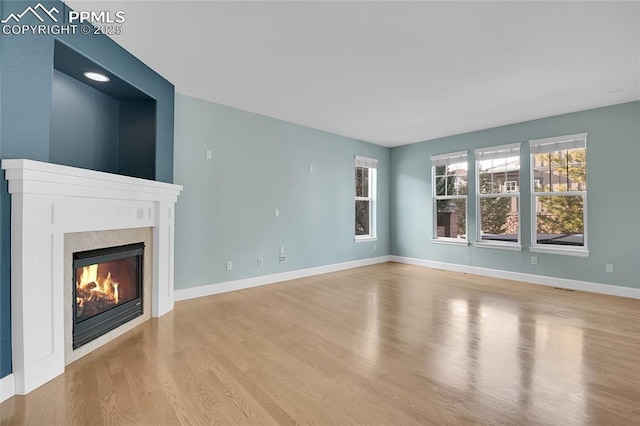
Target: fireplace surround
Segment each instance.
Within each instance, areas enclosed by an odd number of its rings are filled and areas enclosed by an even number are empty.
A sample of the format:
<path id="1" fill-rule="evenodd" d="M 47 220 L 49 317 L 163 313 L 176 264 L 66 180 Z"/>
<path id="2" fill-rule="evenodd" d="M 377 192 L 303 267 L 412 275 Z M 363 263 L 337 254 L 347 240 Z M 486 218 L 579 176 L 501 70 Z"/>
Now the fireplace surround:
<path id="1" fill-rule="evenodd" d="M 158 317 L 173 309 L 174 207 L 182 186 L 29 160 L 4 160 L 2 163 L 12 200 L 11 213 L 11 295 L 12 321 L 12 354 L 15 394 L 25 394 L 64 372 L 66 354 L 65 335 L 65 311 L 70 312 L 65 306 L 65 264 L 65 240 L 69 234 L 152 228 L 150 316 Z"/>

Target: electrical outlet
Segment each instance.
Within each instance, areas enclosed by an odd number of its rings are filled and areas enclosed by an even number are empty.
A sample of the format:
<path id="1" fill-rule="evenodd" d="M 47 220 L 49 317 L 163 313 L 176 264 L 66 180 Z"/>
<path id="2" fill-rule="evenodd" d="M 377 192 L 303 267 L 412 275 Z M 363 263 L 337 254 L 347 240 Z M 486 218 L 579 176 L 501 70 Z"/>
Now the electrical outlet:
<path id="1" fill-rule="evenodd" d="M 531 256 L 531 264 L 533 265 L 537 265 L 538 263 L 538 257 L 536 256 Z"/>
<path id="2" fill-rule="evenodd" d="M 210 150 L 206 150 L 206 151 L 205 155 L 206 159 L 211 160 L 212 158 L 212 151 Z"/>
<path id="3" fill-rule="evenodd" d="M 231 271 L 233 268 L 233 262 L 231 261 L 227 261 L 226 264 L 226 269 L 227 271 Z"/>
<path id="4" fill-rule="evenodd" d="M 274 215 L 275 217 L 279 217 L 280 213 L 279 209 L 275 208 L 277 209 L 274 209 Z"/>
<path id="5" fill-rule="evenodd" d="M 309 165 L 309 173 L 313 173 L 314 169 L 313 165 Z"/>
<path id="6" fill-rule="evenodd" d="M 606 264 L 606 265 L 605 269 L 607 273 L 613 273 L 614 271 L 614 265 L 612 264 Z"/>
<path id="7" fill-rule="evenodd" d="M 263 266 L 264 264 L 264 259 L 261 257 L 259 257 L 258 260 L 258 266 Z"/>
<path id="8" fill-rule="evenodd" d="M 280 255 L 284 255 L 285 253 L 285 246 L 281 245 L 283 246 L 280 246 Z"/>
<path id="9" fill-rule="evenodd" d="M 373 250 L 376 251 L 377 250 L 377 246 L 374 242 L 373 246 Z"/>
<path id="10" fill-rule="evenodd" d="M 285 254 L 279 256 L 279 261 L 280 263 L 284 263 L 287 262 L 287 255 Z"/>

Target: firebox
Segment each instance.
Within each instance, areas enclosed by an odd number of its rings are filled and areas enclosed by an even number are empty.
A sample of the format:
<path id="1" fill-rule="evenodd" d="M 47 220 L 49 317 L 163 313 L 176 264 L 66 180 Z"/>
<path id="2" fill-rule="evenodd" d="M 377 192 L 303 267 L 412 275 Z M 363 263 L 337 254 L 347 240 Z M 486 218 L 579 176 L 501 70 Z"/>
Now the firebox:
<path id="1" fill-rule="evenodd" d="M 137 243 L 127 245 L 73 253 L 73 349 L 80 347 L 113 329 L 143 314 L 143 265 L 144 243 Z"/>

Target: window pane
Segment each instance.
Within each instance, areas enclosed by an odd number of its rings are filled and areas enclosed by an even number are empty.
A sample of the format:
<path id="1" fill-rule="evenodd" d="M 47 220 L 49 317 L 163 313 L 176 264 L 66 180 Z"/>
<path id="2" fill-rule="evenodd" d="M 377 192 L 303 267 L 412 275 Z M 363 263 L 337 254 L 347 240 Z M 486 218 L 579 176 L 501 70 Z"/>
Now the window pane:
<path id="1" fill-rule="evenodd" d="M 356 200 L 355 203 L 355 235 L 370 235 L 370 201 L 366 200 Z"/>
<path id="2" fill-rule="evenodd" d="M 537 191 L 542 192 L 548 192 L 552 189 L 550 188 L 551 182 L 550 176 L 552 175 L 551 170 L 551 158 L 550 153 L 542 153 L 533 155 L 534 161 L 534 182 L 538 182 Z"/>
<path id="3" fill-rule="evenodd" d="M 569 189 L 573 191 L 575 190 L 586 191 L 586 148 L 580 148 L 578 149 L 574 149 L 568 150 L 567 158 L 568 166 Z"/>
<path id="4" fill-rule="evenodd" d="M 583 196 L 536 196 L 537 218 L 537 237 L 536 239 L 538 244 L 547 244 L 577 246 L 584 246 L 584 217 Z"/>
<path id="5" fill-rule="evenodd" d="M 456 177 L 452 175 L 446 177 L 446 190 L 445 195 L 457 195 L 456 190 Z"/>
<path id="6" fill-rule="evenodd" d="M 356 167 L 356 173 L 355 177 L 356 187 L 356 197 L 369 197 L 369 172 L 368 168 L 360 167 Z"/>
<path id="7" fill-rule="evenodd" d="M 585 148 L 578 148 L 574 149 L 554 151 L 546 153 L 534 154 L 534 179 L 539 181 L 540 185 L 537 191 L 541 192 L 576 191 L 582 191 L 586 190 L 586 152 Z"/>
<path id="8" fill-rule="evenodd" d="M 454 194 L 457 195 L 467 195 L 467 182 L 466 169 L 464 174 L 457 175 L 454 181 Z"/>
<path id="9" fill-rule="evenodd" d="M 501 191 L 499 182 L 497 178 L 498 177 L 491 173 L 481 173 L 479 176 L 479 185 L 481 194 L 489 194 L 500 193 Z"/>
<path id="10" fill-rule="evenodd" d="M 436 201 L 437 211 L 437 226 L 436 237 L 463 238 L 466 236 L 466 199 L 458 199 L 454 200 L 440 200 Z"/>
<path id="11" fill-rule="evenodd" d="M 436 176 L 436 184 L 435 182 L 436 188 L 436 195 L 441 196 L 447 195 L 446 194 L 446 177 L 442 176 Z"/>
<path id="12" fill-rule="evenodd" d="M 487 241 L 501 241 L 518 242 L 518 201 L 517 197 L 496 197 L 494 198 L 480 198 L 481 232 L 481 239 Z"/>
<path id="13" fill-rule="evenodd" d="M 517 156 L 478 161 L 478 166 L 480 193 L 485 194 L 494 194 L 512 192 L 517 192 L 520 179 L 520 157 Z"/>

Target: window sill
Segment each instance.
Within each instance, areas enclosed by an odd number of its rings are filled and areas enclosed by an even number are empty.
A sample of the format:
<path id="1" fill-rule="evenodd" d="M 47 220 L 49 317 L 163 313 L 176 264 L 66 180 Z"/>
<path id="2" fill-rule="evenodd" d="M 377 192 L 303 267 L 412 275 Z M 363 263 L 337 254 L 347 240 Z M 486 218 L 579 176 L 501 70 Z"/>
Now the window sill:
<path id="1" fill-rule="evenodd" d="M 432 239 L 430 243 L 437 244 L 449 245 L 460 246 L 469 246 L 469 244 L 468 240 L 449 238 L 440 238 L 436 239 Z"/>
<path id="2" fill-rule="evenodd" d="M 589 257 L 589 252 L 588 250 L 572 248 L 551 247 L 533 246 L 530 248 L 530 252 L 539 253 L 557 254 L 564 255 L 583 257 Z"/>
<path id="3" fill-rule="evenodd" d="M 354 239 L 355 243 L 368 242 L 377 240 L 377 237 L 375 236 L 355 236 Z"/>
<path id="4" fill-rule="evenodd" d="M 507 250 L 516 251 L 522 251 L 522 247 L 520 244 L 512 243 L 507 243 L 485 242 L 476 242 L 474 245 L 475 247 L 493 249 Z"/>

